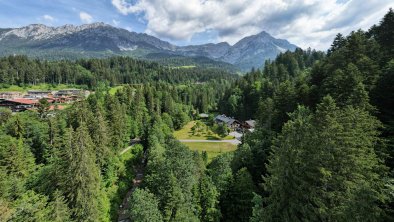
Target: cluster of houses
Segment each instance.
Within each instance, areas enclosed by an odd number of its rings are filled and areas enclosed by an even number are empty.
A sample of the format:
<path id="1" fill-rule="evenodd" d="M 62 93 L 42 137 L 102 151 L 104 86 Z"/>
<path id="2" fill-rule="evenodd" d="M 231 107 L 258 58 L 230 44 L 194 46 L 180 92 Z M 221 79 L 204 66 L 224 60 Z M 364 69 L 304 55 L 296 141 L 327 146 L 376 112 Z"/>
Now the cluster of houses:
<path id="1" fill-rule="evenodd" d="M 225 124 L 231 131 L 230 135 L 235 137 L 235 138 L 240 140 L 245 132 L 253 132 L 255 128 L 256 124 L 256 121 L 254 120 L 241 121 L 234 119 L 236 118 L 226 116 L 225 114 L 220 114 L 222 115 L 217 115 L 213 120 L 218 124 Z M 199 118 L 204 119 L 210 118 L 208 114 L 201 113 L 203 114 L 199 114 Z"/>
<path id="2" fill-rule="evenodd" d="M 234 131 L 243 132 L 246 130 L 253 132 L 255 127 L 256 121 L 254 120 L 249 120 L 242 122 L 237 120 L 232 117 L 229 117 L 223 114 L 221 115 L 219 115 L 214 118 L 215 122 L 219 124 L 226 124 L 228 128 L 229 128 Z"/>
<path id="3" fill-rule="evenodd" d="M 5 107 L 9 108 L 14 112 L 18 112 L 22 111 L 35 109 L 39 103 L 40 99 L 44 98 L 51 104 L 50 109 L 62 109 L 62 105 L 53 105 L 58 104 L 71 103 L 82 99 L 88 96 L 91 92 L 79 89 L 64 89 L 56 91 L 44 90 L 30 90 L 24 94 L 20 92 L 0 92 L 0 107 Z"/>
<path id="4" fill-rule="evenodd" d="M 215 117 L 214 120 L 217 124 L 226 124 L 226 125 L 232 132 L 229 134 L 239 140 L 241 140 L 244 133 L 247 132 L 253 132 L 255 128 L 256 121 L 254 120 L 249 120 L 242 122 L 237 120 L 232 117 L 229 117 L 223 114 Z"/>

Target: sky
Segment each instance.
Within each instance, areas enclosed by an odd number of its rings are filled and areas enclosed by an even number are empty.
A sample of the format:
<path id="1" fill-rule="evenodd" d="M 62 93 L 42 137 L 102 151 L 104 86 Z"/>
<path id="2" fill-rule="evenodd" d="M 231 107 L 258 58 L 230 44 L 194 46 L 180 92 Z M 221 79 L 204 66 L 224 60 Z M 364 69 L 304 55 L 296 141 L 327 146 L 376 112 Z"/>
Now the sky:
<path id="1" fill-rule="evenodd" d="M 277 38 L 283 38 L 304 49 L 309 47 L 320 50 L 327 50 L 337 33 L 348 34 L 353 30 L 361 29 L 366 30 L 371 26 L 378 23 L 390 7 L 394 8 L 394 0 L 0 0 L 0 28 L 12 28 L 25 26 L 31 24 L 44 24 L 50 26 L 61 26 L 67 24 L 79 25 L 96 22 L 102 22 L 131 31 L 146 33 L 178 45 L 183 45 L 225 42 L 233 44 L 244 37 L 265 31 Z"/>

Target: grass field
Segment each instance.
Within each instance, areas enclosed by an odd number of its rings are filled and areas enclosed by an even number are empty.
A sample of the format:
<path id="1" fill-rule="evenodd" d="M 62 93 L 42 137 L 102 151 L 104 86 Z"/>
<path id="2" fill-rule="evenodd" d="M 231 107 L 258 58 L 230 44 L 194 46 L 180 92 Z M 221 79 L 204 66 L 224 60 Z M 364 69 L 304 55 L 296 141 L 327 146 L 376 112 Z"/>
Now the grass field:
<path id="1" fill-rule="evenodd" d="M 183 65 L 185 66 L 181 66 L 171 67 L 174 69 L 191 69 L 197 67 L 194 65 Z"/>
<path id="2" fill-rule="evenodd" d="M 8 87 L 4 87 L 0 88 L 0 92 L 11 91 L 23 92 L 27 92 L 29 90 L 56 90 L 72 88 L 76 88 L 76 87 L 72 85 L 58 84 L 60 85 L 43 84 L 40 84 L 36 85 L 32 85 L 24 87 L 21 87 L 16 85 L 12 85 Z"/>
<path id="3" fill-rule="evenodd" d="M 111 88 L 110 88 L 109 92 L 111 95 L 115 95 L 115 94 L 118 90 L 123 88 L 125 86 L 116 86 Z"/>
<path id="4" fill-rule="evenodd" d="M 231 136 L 227 136 L 223 138 L 219 136 L 220 135 L 213 133 L 210 129 L 209 130 L 205 124 L 203 124 L 204 131 L 203 129 L 202 132 L 196 132 L 193 136 L 192 131 L 192 129 L 191 128 L 197 123 L 194 121 L 192 121 L 187 124 L 181 129 L 177 131 L 174 132 L 174 136 L 178 139 L 182 139 L 205 140 L 214 140 L 233 139 L 235 138 Z"/>
<path id="5" fill-rule="evenodd" d="M 217 142 L 213 143 L 205 142 L 189 142 L 185 143 L 182 143 L 189 147 L 190 150 L 194 150 L 199 152 L 200 154 L 202 151 L 206 151 L 208 155 L 208 162 L 209 162 L 215 157 L 223 153 L 230 152 L 236 150 L 237 146 L 233 144 L 224 142 Z"/>

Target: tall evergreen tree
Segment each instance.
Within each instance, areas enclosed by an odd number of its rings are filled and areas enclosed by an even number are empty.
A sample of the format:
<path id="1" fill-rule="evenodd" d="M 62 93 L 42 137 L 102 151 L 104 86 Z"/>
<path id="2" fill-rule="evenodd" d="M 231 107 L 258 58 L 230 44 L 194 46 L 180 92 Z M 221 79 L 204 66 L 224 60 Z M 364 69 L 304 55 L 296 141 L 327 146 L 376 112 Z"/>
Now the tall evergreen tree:
<path id="1" fill-rule="evenodd" d="M 252 214 L 253 206 L 252 200 L 254 196 L 254 192 L 257 190 L 253 182 L 252 178 L 250 174 L 246 168 L 241 168 L 236 174 L 232 185 L 229 190 L 223 204 L 224 208 L 223 216 L 224 221 L 249 221 Z"/>
<path id="2" fill-rule="evenodd" d="M 52 200 L 49 204 L 49 207 L 51 211 L 49 216 L 51 221 L 56 222 L 70 222 L 71 220 L 71 214 L 70 210 L 67 205 L 66 202 L 65 198 L 61 195 L 60 191 L 55 191 L 53 195 L 53 202 Z"/>
<path id="3" fill-rule="evenodd" d="M 130 205 L 129 214 L 133 221 L 144 222 L 159 222 L 163 221 L 161 213 L 158 208 L 158 201 L 153 194 L 148 191 L 150 190 L 140 189 L 137 188 L 133 193 L 130 200 Z"/>
<path id="4" fill-rule="evenodd" d="M 98 201 L 100 189 L 100 178 L 99 169 L 96 164 L 96 162 L 93 143 L 89 135 L 87 128 L 83 121 L 75 132 L 70 129 L 69 135 L 66 139 L 65 153 L 63 157 L 64 169 L 65 170 L 62 185 L 65 194 L 72 212 L 73 218 L 78 221 L 97 221 L 99 217 L 99 210 Z"/>
<path id="5" fill-rule="evenodd" d="M 334 221 L 359 220 L 374 221 L 382 219 L 383 212 L 379 205 L 388 198 L 383 190 L 385 170 L 374 150 L 377 141 L 379 122 L 364 111 L 350 107 L 338 109 L 331 97 L 326 97 L 318 107 L 315 115 L 306 109 L 301 107 L 291 115 L 291 120 L 286 123 L 275 144 L 268 168 L 269 175 L 265 181 L 265 187 L 270 194 L 266 201 L 266 206 L 263 210 L 264 220 L 269 221 L 291 221 L 314 220 Z M 360 192 L 364 193 L 362 198 Z"/>

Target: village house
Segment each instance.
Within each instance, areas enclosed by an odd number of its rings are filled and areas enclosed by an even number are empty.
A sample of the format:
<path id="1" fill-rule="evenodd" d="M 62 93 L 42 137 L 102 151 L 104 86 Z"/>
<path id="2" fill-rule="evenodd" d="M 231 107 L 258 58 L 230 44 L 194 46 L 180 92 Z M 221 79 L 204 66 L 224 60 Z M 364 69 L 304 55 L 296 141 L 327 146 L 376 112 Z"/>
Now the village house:
<path id="1" fill-rule="evenodd" d="M 36 99 L 52 97 L 53 96 L 52 91 L 46 90 L 28 90 L 27 94 L 23 97 L 26 98 L 36 98 Z"/>
<path id="2" fill-rule="evenodd" d="M 215 122 L 219 124 L 226 124 L 228 128 L 229 128 L 233 130 L 237 130 L 239 129 L 241 125 L 239 121 L 233 118 L 229 117 L 225 116 L 227 115 L 222 114 L 215 117 Z"/>
<path id="3" fill-rule="evenodd" d="M 8 91 L 10 92 L 0 92 L 0 99 L 11 99 L 18 98 L 22 97 L 22 93 L 20 92 L 12 91 Z"/>
<path id="4" fill-rule="evenodd" d="M 255 120 L 247 120 L 249 121 L 245 121 L 243 125 L 243 128 L 247 129 L 249 132 L 253 132 L 255 128 L 256 122 Z"/>
<path id="5" fill-rule="evenodd" d="M 10 109 L 14 112 L 19 112 L 32 109 L 39 103 L 38 100 L 34 100 L 23 98 L 17 98 L 13 99 L 6 99 L 2 101 L 0 101 L 0 107 L 5 107 Z"/>
<path id="6" fill-rule="evenodd" d="M 85 97 L 89 95 L 89 91 L 78 89 L 62 89 L 64 90 L 60 90 L 55 93 L 55 96 L 76 96 Z"/>
<path id="7" fill-rule="evenodd" d="M 90 93 L 91 92 L 79 89 L 65 89 L 57 91 L 54 95 L 54 98 L 56 102 L 63 103 L 67 103 L 72 101 L 76 101 L 84 98 L 88 96 Z"/>

